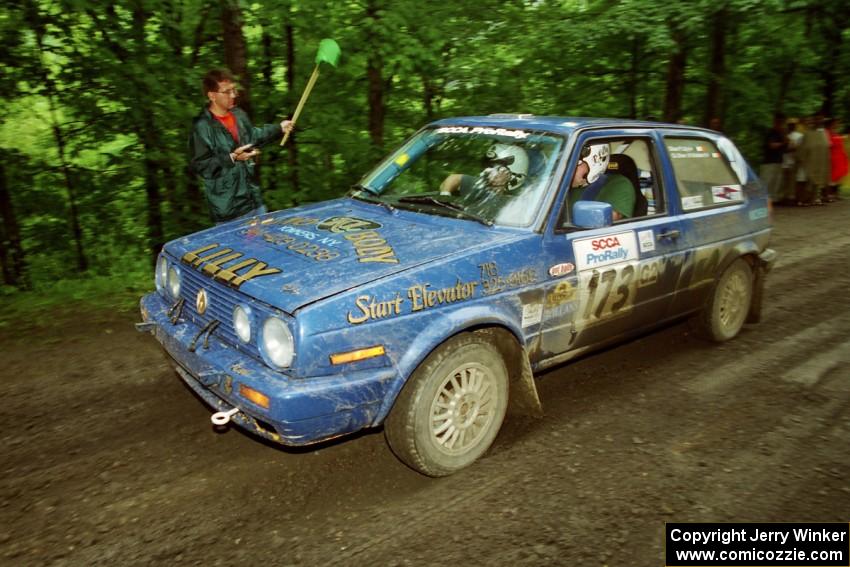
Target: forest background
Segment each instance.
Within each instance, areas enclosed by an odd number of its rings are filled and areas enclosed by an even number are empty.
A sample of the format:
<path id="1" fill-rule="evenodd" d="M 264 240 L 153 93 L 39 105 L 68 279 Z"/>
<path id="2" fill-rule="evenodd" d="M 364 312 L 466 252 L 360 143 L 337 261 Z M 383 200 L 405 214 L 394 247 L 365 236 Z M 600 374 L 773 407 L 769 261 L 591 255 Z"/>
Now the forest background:
<path id="1" fill-rule="evenodd" d="M 799 117 L 819 111 L 850 120 L 850 13 L 842 0 L 691 0 L 686 2 L 562 0 L 424 2 L 420 0 L 286 0 L 274 2 L 238 0 L 120 0 L 116 2 L 13 0 L 0 13 L 3 46 L 0 91 L 6 101 L 0 128 L 0 267 L 0 303 L 5 315 L 80 299 L 128 304 L 152 286 L 153 253 L 163 242 L 210 225 L 200 183 L 188 169 L 187 141 L 192 119 L 205 105 L 199 79 L 210 68 L 227 67 L 240 79 L 240 104 L 259 126 L 291 116 L 314 65 L 314 57 L 320 38 L 334 38 L 343 50 L 339 68 L 325 67 L 287 146 L 267 148 L 258 174 L 270 210 L 340 196 L 389 150 L 425 123 L 444 116 L 504 112 L 653 119 L 704 125 L 714 116 L 756 169 L 762 158 L 762 140 L 775 111 Z"/>

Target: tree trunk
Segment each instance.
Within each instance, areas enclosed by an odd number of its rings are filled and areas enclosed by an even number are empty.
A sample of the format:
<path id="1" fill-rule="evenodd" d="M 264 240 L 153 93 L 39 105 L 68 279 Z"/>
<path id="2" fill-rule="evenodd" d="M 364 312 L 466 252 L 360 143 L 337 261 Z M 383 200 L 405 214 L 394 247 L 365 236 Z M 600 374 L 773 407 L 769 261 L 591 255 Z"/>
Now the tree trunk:
<path id="1" fill-rule="evenodd" d="M 288 23 L 285 28 L 286 40 L 286 72 L 287 94 L 287 101 L 289 105 L 289 113 L 290 117 L 294 109 L 295 101 L 293 95 L 296 91 L 295 82 L 295 66 L 296 62 L 295 49 L 294 28 L 292 24 Z M 299 161 L 297 139 L 296 131 L 293 130 L 287 143 L 287 147 L 289 167 L 290 188 L 293 195 L 297 195 L 300 190 L 299 175 Z"/>
<path id="2" fill-rule="evenodd" d="M 12 203 L 4 165 L 0 160 L 0 218 L 2 218 L 2 225 L 0 225 L 0 260 L 2 267 L 4 284 L 17 287 L 21 289 L 29 289 L 29 284 L 26 272 L 25 254 L 21 242 L 19 227 Z"/>
<path id="3" fill-rule="evenodd" d="M 239 95 L 238 104 L 248 115 L 252 117 L 251 92 L 251 83 L 247 63 L 247 50 L 245 38 L 243 32 L 243 20 L 237 0 L 221 0 L 221 11 L 225 64 L 239 81 Z"/>
<path id="4" fill-rule="evenodd" d="M 704 125 L 709 125 L 713 117 L 723 122 L 723 87 L 725 80 L 725 62 L 726 40 L 727 31 L 726 26 L 729 16 L 729 11 L 725 6 L 715 12 L 712 18 L 711 41 L 711 50 L 709 68 L 709 78 L 706 95 L 706 102 L 704 118 Z"/>
<path id="5" fill-rule="evenodd" d="M 373 31 L 376 27 L 380 18 L 379 9 L 374 0 L 369 0 L 366 10 L 367 22 L 367 48 L 369 52 L 367 62 L 368 100 L 369 109 L 368 126 L 373 147 L 382 154 L 384 139 L 384 123 L 386 111 L 384 96 L 383 61 L 380 42 Z"/>
<path id="6" fill-rule="evenodd" d="M 629 118 L 633 119 L 637 119 L 637 102 L 639 82 L 640 65 L 641 55 L 641 42 L 639 37 L 633 37 L 632 44 L 630 66 L 627 82 L 628 87 L 629 109 Z"/>
<path id="7" fill-rule="evenodd" d="M 664 106 L 664 121 L 674 123 L 681 119 L 681 106 L 685 83 L 685 75 L 687 55 L 686 44 L 686 35 L 681 29 L 673 28 L 672 35 L 675 45 L 668 64 L 665 101 Z"/>
<path id="8" fill-rule="evenodd" d="M 69 222 L 75 246 L 77 265 L 77 271 L 81 273 L 87 270 L 88 264 L 83 248 L 82 237 L 82 231 L 80 223 L 76 197 L 76 189 L 71 164 L 67 161 L 66 150 L 66 141 L 58 119 L 56 108 L 55 93 L 59 92 L 57 85 L 44 62 L 44 25 L 34 5 L 29 5 L 26 16 L 31 28 L 34 32 L 39 55 L 40 67 L 38 71 L 45 86 L 52 132 L 55 140 L 61 169 L 65 180 L 70 216 Z"/>
<path id="9" fill-rule="evenodd" d="M 147 116 L 145 108 L 139 107 L 134 109 L 135 116 L 136 134 L 141 142 L 143 150 L 144 178 L 144 183 L 147 199 L 147 216 L 149 247 L 153 266 L 164 241 L 164 234 L 161 210 L 161 196 L 159 180 L 159 171 L 163 168 L 162 159 L 163 152 L 152 114 Z M 145 29 L 148 16 L 140 2 L 134 7 L 133 16 L 133 36 L 136 56 L 141 67 L 147 68 L 147 58 Z"/>
<path id="10" fill-rule="evenodd" d="M 823 80 L 823 104 L 821 110 L 824 116 L 831 117 L 835 115 L 835 104 L 836 94 L 838 87 L 838 77 L 835 70 L 841 68 L 840 61 L 841 54 L 842 34 L 843 30 L 839 28 L 837 23 L 833 21 L 826 21 L 824 24 L 827 47 L 823 63 L 820 67 Z"/>

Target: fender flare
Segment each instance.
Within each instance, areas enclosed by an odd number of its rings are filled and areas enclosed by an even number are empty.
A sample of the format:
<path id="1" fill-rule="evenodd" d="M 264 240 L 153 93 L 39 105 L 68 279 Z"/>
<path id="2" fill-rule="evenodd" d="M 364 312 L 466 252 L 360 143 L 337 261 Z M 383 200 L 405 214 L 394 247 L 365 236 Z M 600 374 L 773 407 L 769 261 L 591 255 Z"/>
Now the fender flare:
<path id="1" fill-rule="evenodd" d="M 539 399 L 526 347 L 522 340 L 522 334 L 516 324 L 502 312 L 494 310 L 491 304 L 486 308 L 471 305 L 436 318 L 416 336 L 408 346 L 403 357 L 394 363 L 398 377 L 387 389 L 384 401 L 378 411 L 373 425 L 378 425 L 383 422 L 394 404 L 399 394 L 412 374 L 431 352 L 451 337 L 463 332 L 478 332 L 491 334 L 496 345 L 505 355 L 505 363 L 508 368 L 510 380 L 509 401 L 508 411 L 512 414 L 529 415 L 539 417 L 543 415 L 542 405 Z"/>

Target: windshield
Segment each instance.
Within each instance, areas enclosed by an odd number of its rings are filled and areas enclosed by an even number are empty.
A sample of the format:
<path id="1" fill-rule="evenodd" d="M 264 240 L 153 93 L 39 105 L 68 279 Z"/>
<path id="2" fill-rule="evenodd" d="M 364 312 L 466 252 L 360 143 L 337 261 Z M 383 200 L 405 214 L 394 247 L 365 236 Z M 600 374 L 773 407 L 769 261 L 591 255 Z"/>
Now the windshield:
<path id="1" fill-rule="evenodd" d="M 471 219 L 482 223 L 521 227 L 530 225 L 542 201 L 564 140 L 557 135 L 515 129 L 461 126 L 447 126 L 422 130 L 364 178 L 357 186 L 354 196 L 369 201 L 379 201 L 394 207 L 411 209 L 431 214 Z"/>

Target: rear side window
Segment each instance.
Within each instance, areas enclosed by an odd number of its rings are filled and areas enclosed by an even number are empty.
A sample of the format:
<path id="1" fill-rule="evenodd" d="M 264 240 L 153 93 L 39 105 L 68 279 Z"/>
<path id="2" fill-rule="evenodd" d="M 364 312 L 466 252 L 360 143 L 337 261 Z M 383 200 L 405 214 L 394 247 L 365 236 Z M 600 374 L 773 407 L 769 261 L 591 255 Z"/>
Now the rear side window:
<path id="1" fill-rule="evenodd" d="M 665 143 L 672 162 L 683 210 L 687 211 L 733 204 L 743 201 L 743 191 L 739 180 L 726 158 L 712 141 L 699 138 L 665 138 Z"/>

